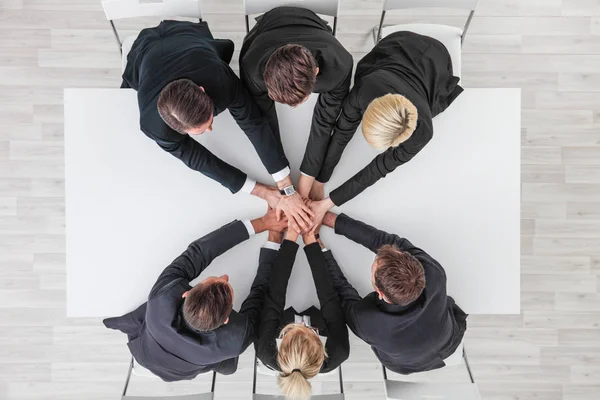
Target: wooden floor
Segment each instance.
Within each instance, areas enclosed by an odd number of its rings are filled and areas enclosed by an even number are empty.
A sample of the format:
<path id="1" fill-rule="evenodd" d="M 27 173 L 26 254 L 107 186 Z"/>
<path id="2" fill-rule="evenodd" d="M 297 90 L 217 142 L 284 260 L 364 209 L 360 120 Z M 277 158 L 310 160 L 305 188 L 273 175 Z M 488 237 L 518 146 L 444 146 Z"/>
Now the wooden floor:
<path id="1" fill-rule="evenodd" d="M 600 0 L 482 0 L 464 45 L 463 80 L 464 87 L 522 87 L 522 315 L 509 316 L 471 316 L 466 339 L 474 374 L 484 400 L 591 400 L 600 398 L 600 112 Z M 129 359 L 124 336 L 107 330 L 95 319 L 69 319 L 65 317 L 64 191 L 62 89 L 66 87 L 118 87 L 121 60 L 98 0 L 3 0 L 0 22 L 0 399 L 119 399 Z M 378 21 L 382 0 L 343 0 L 338 36 L 358 60 L 372 45 L 370 30 Z M 380 399 L 383 395 L 380 368 L 366 345 L 353 339 L 352 356 L 344 366 L 347 399 Z M 232 38 L 239 49 L 244 30 L 241 0 L 206 0 L 203 8 L 215 36 Z M 217 378 L 218 399 L 249 399 L 253 354 L 249 350 L 240 361 L 240 369 L 234 376 Z M 136 377 L 131 388 L 131 394 L 198 391 L 207 388 L 206 381 L 171 385 Z M 399 13 L 388 21 L 427 21 L 462 25 L 465 16 L 438 12 L 425 17 Z M 335 392 L 335 378 L 316 383 L 314 391 Z M 445 371 L 434 379 L 465 379 L 464 371 Z M 119 25 L 129 33 L 153 21 L 139 21 Z M 273 391 L 273 381 L 258 386 Z M 98 252 L 111 251 L 98 243 Z"/>

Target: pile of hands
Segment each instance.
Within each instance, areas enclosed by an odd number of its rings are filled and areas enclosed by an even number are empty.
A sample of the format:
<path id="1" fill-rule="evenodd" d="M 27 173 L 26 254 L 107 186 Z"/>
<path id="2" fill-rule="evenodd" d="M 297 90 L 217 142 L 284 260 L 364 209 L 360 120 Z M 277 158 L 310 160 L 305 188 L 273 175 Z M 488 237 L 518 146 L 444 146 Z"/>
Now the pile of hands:
<path id="1" fill-rule="evenodd" d="M 333 205 L 329 199 L 324 199 L 324 184 L 312 179 L 308 183 L 301 177 L 297 192 L 290 196 L 281 195 L 277 189 L 271 188 L 265 199 L 269 205 L 269 210 L 264 218 L 269 231 L 269 240 L 282 243 L 284 230 L 286 239 L 296 241 L 301 234 L 306 245 L 317 242 L 317 236 L 324 216 Z"/>

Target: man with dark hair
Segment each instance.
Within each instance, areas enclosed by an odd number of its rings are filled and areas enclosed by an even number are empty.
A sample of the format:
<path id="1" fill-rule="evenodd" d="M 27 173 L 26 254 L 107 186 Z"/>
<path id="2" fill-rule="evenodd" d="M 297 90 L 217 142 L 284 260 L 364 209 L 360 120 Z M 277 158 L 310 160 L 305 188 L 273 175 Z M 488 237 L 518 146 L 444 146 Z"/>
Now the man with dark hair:
<path id="1" fill-rule="evenodd" d="M 307 198 L 323 163 L 333 129 L 341 109 L 343 101 L 349 91 L 353 63 L 352 56 L 336 39 L 327 23 L 310 10 L 294 7 L 278 7 L 266 13 L 257 19 L 257 23 L 244 40 L 240 56 L 240 75 L 256 102 L 268 119 L 273 132 L 279 138 L 279 128 L 274 101 L 295 107 L 305 101 L 311 93 L 320 93 L 314 110 L 310 134 L 306 150 L 300 169 L 302 173 L 299 181 L 298 190 L 302 197 Z M 314 186 L 321 186 L 315 192 L 322 191 L 322 183 L 317 182 Z"/>
<path id="2" fill-rule="evenodd" d="M 287 228 L 287 221 L 283 217 L 278 222 L 274 211 L 270 210 L 264 217 L 249 221 L 234 221 L 195 241 L 162 272 L 151 291 L 147 302 L 132 312 L 120 317 L 104 319 L 105 327 L 119 330 L 128 335 L 128 346 L 133 356 L 138 363 L 166 381 L 173 381 L 191 379 L 204 372 L 215 371 L 224 374 L 233 374 L 237 368 L 238 357 L 254 340 L 268 282 L 270 267 L 276 254 L 261 249 L 258 271 L 249 294 L 238 312 L 232 311 L 234 294 L 227 275 L 206 278 L 192 288 L 189 283 L 199 276 L 215 258 L 247 239 L 251 235 L 269 230 L 269 238 L 278 236 L 275 232 L 280 232 Z"/>
<path id="3" fill-rule="evenodd" d="M 362 298 L 347 280 L 333 257 L 328 257 L 328 270 L 341 301 L 348 325 L 355 334 L 370 345 L 375 354 L 385 367 L 397 373 L 408 374 L 436 369 L 445 366 L 444 361 L 458 349 L 467 326 L 466 321 L 467 316 L 446 292 L 446 274 L 440 264 L 424 251 L 414 246 L 406 239 L 380 230 L 342 214 L 338 215 L 328 212 L 323 220 L 323 224 L 334 229 L 336 233 L 364 246 L 377 254 L 372 265 L 372 283 L 375 291 Z"/>
<path id="4" fill-rule="evenodd" d="M 141 30 L 127 57 L 127 64 L 123 77 L 122 87 L 137 90 L 140 113 L 140 129 L 163 149 L 179 159 L 189 167 L 217 181 L 234 193 L 241 191 L 253 194 L 266 200 L 271 207 L 291 218 L 294 227 L 300 230 L 310 225 L 312 212 L 302 201 L 301 196 L 294 191 L 290 175 L 289 165 L 280 142 L 274 135 L 267 120 L 245 87 L 229 66 L 235 46 L 231 40 L 213 38 L 206 22 L 163 21 L 158 27 Z M 212 130 L 213 118 L 227 109 L 252 143 L 262 162 L 277 184 L 278 188 L 266 186 L 251 179 L 242 171 L 218 158 L 192 137 Z"/>

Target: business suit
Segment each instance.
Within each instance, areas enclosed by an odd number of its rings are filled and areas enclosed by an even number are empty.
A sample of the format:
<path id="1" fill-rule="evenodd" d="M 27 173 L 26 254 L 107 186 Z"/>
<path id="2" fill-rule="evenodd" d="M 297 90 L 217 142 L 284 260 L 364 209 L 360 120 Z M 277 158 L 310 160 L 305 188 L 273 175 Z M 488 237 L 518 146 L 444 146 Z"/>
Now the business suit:
<path id="1" fill-rule="evenodd" d="M 327 338 L 325 345 L 327 356 L 321 368 L 322 373 L 331 372 L 349 357 L 349 345 L 348 332 L 341 304 L 327 270 L 326 253 L 332 260 L 331 251 L 323 253 L 318 243 L 309 244 L 304 249 L 308 259 L 320 304 L 320 310 L 313 306 L 299 314 L 292 307 L 284 311 L 288 283 L 292 270 L 299 244 L 285 239 L 271 267 L 271 274 L 261 315 L 259 328 L 255 346 L 257 357 L 266 365 L 275 370 L 280 371 L 277 361 L 278 351 L 276 341 L 282 329 L 288 324 L 294 322 L 295 315 L 310 316 L 311 326 L 319 329 L 319 335 Z"/>
<path id="2" fill-rule="evenodd" d="M 453 75 L 451 58 L 447 50 L 441 42 L 429 37 L 410 32 L 397 32 L 383 38 L 357 65 L 354 86 L 345 101 L 339 118 L 336 124 L 318 180 L 325 182 L 329 180 L 347 145 L 361 122 L 364 113 L 372 100 L 390 93 L 403 95 L 417 108 L 418 114 L 417 126 L 409 139 L 395 148 L 391 147 L 376 157 L 371 163 L 330 193 L 330 198 L 334 204 L 339 206 L 350 200 L 401 165 L 411 160 L 433 137 L 433 118 L 447 108 L 463 90 L 458 84 L 459 78 Z"/>
<path id="3" fill-rule="evenodd" d="M 383 245 L 394 245 L 402 251 L 413 255 L 424 267 L 426 286 L 418 299 L 405 306 L 390 304 L 378 298 L 378 294 L 374 292 L 362 298 L 347 280 L 339 267 L 336 263 L 328 263 L 329 272 L 341 301 L 348 325 L 355 334 L 370 345 L 375 354 L 384 366 L 397 373 L 404 374 L 426 371 L 439 368 L 445 365 L 443 360 L 452 354 L 461 342 L 466 328 L 466 320 L 467 316 L 446 292 L 446 274 L 440 264 L 424 251 L 414 246 L 406 239 L 385 232 L 341 214 L 336 218 L 335 231 L 375 252 Z"/>
<path id="4" fill-rule="evenodd" d="M 201 332 L 188 325 L 182 315 L 183 293 L 191 289 L 190 282 L 201 274 L 216 257 L 249 238 L 249 233 L 242 221 L 234 221 L 195 241 L 162 272 L 151 291 L 147 302 L 134 311 L 123 316 L 104 320 L 106 327 L 119 330 L 127 334 L 129 340 L 128 347 L 138 363 L 166 381 L 193 379 L 198 374 L 214 370 L 223 374 L 232 374 L 237 368 L 238 357 L 254 340 L 269 276 L 266 272 L 273 258 L 272 254 L 261 252 L 258 271 L 249 295 L 243 303 L 239 312 L 231 311 L 228 323 L 210 332 Z"/>
<path id="5" fill-rule="evenodd" d="M 242 171 L 220 159 L 187 134 L 174 131 L 162 120 L 157 108 L 158 98 L 163 88 L 172 81 L 186 78 L 203 87 L 214 103 L 214 117 L 227 109 L 252 143 L 268 172 L 274 175 L 288 169 L 288 162 L 267 121 L 245 87 L 228 65 L 233 53 L 233 43 L 229 40 L 214 40 L 206 22 L 197 23 L 176 21 L 164 21 L 157 27 L 142 30 L 129 53 L 127 66 L 123 76 L 123 86 L 137 90 L 140 113 L 140 129 L 163 149 L 179 159 L 189 167 L 217 181 L 234 193 L 242 189 L 247 177 Z"/>
<path id="6" fill-rule="evenodd" d="M 320 94 L 315 107 L 307 147 L 300 169 L 305 174 L 316 177 L 320 170 L 335 122 L 340 112 L 343 101 L 349 91 L 353 62 L 352 57 L 331 33 L 331 29 L 327 23 L 310 10 L 293 7 L 278 7 L 266 13 L 258 19 L 257 23 L 244 40 L 240 56 L 240 73 L 241 77 L 264 114 L 268 117 L 272 129 L 279 138 L 279 128 L 274 102 L 269 98 L 263 75 L 268 59 L 279 48 L 287 44 L 298 44 L 307 48 L 315 57 L 319 70 L 313 92 Z"/>

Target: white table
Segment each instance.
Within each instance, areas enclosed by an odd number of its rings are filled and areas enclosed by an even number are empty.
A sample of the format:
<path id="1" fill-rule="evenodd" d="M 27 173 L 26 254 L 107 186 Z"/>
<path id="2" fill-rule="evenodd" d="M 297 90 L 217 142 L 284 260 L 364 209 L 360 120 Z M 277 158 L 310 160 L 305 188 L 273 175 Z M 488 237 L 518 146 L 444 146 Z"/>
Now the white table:
<path id="1" fill-rule="evenodd" d="M 188 168 L 139 131 L 136 95 L 133 90 L 111 89 L 65 89 L 67 313 L 70 317 L 114 316 L 130 311 L 145 301 L 148 293 L 160 272 L 194 240 L 235 219 L 258 217 L 266 211 L 266 202 L 245 194 L 233 195 L 218 183 Z M 447 272 L 449 293 L 466 312 L 476 314 L 519 313 L 520 303 L 520 89 L 467 89 L 446 112 L 436 118 L 434 138 L 419 155 L 337 210 L 382 229 L 408 238 L 439 261 Z M 199 140 L 218 156 L 265 183 L 273 183 L 250 143 L 226 111 L 215 119 L 213 132 L 202 135 Z M 216 259 L 200 278 L 228 273 L 235 291 L 235 307 L 239 306 L 248 293 L 257 268 L 259 248 L 267 239 L 264 234 L 255 236 Z M 370 266 L 374 257 L 371 252 L 324 227 L 321 238 L 332 250 L 349 281 L 364 295 L 371 291 Z M 296 109 L 277 106 L 285 150 L 296 178 L 307 140 L 315 97 Z M 367 164 L 377 153 L 366 144 L 359 128 L 325 190 L 332 190 Z M 301 310 L 317 302 L 314 286 L 304 253 L 300 248 L 288 290 L 288 304 Z"/>

